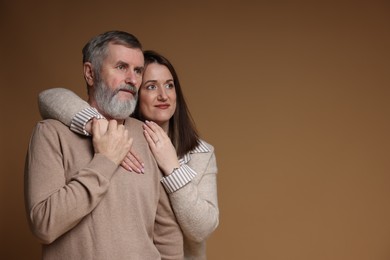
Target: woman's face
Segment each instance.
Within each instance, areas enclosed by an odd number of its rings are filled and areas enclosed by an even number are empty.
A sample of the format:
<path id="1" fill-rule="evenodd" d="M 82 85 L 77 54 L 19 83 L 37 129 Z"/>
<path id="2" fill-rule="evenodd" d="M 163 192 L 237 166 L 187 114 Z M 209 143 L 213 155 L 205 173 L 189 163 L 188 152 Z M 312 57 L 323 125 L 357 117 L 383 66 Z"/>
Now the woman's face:
<path id="1" fill-rule="evenodd" d="M 145 69 L 142 84 L 139 93 L 140 111 L 145 119 L 155 122 L 167 131 L 169 124 L 169 120 L 174 114 L 176 107 L 176 94 L 173 77 L 166 66 L 155 63 L 150 63 Z"/>

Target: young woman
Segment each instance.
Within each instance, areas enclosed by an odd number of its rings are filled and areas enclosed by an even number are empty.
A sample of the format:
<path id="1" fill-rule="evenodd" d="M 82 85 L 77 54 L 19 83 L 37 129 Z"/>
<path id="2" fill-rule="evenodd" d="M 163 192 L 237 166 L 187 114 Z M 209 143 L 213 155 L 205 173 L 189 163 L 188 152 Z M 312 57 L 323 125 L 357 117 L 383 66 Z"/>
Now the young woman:
<path id="1" fill-rule="evenodd" d="M 219 221 L 219 214 L 217 198 L 217 182 L 216 178 L 217 170 L 216 160 L 213 147 L 200 138 L 196 130 L 185 101 L 178 77 L 172 64 L 163 56 L 153 51 L 144 51 L 145 67 L 142 84 L 139 90 L 139 100 L 135 111 L 132 116 L 145 122 L 143 126 L 145 136 L 160 168 L 164 175 L 161 181 L 168 194 L 176 216 L 184 235 L 184 247 L 185 259 L 206 259 L 206 238 L 217 228 Z M 97 111 L 89 107 L 87 103 L 70 91 L 65 89 L 50 89 L 41 93 L 39 98 L 41 115 L 45 118 L 55 118 L 70 126 L 73 131 L 89 135 L 85 128 L 89 126 L 88 121 L 93 117 L 101 118 Z M 129 157 L 121 164 L 129 170 L 140 171 L 140 160 L 135 156 L 129 153 Z"/>

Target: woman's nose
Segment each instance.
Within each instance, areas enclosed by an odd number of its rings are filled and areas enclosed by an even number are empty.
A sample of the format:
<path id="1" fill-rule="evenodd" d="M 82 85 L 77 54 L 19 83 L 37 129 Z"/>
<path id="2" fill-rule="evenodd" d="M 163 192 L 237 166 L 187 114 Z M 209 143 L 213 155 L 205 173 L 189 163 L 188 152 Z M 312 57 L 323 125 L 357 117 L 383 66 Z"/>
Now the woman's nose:
<path id="1" fill-rule="evenodd" d="M 167 100 L 167 96 L 165 91 L 166 90 L 162 89 L 159 91 L 158 98 L 157 96 L 158 100 L 162 101 L 166 101 Z"/>

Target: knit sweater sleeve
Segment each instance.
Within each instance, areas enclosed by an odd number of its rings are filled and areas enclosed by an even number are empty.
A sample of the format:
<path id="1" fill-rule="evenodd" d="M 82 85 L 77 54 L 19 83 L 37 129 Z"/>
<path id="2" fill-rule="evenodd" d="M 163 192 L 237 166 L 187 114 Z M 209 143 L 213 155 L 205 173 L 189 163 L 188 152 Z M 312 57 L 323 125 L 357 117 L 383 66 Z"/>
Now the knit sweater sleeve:
<path id="1" fill-rule="evenodd" d="M 208 160 L 200 159 L 199 161 L 195 155 L 191 158 L 191 162 L 201 165 L 207 165 L 199 168 L 205 171 L 196 173 L 201 176 L 199 182 L 192 180 L 183 187 L 174 192 L 169 194 L 170 200 L 178 221 L 186 237 L 195 242 L 202 242 L 215 230 L 219 222 L 219 213 L 217 197 L 217 166 L 214 151 L 212 150 L 208 155 Z M 198 154 L 198 156 L 206 156 L 203 154 Z"/>
<path id="2" fill-rule="evenodd" d="M 42 243 L 49 244 L 74 227 L 88 214 L 93 210 L 102 199 L 106 193 L 110 184 L 110 180 L 118 166 L 104 156 L 99 154 L 95 154 L 90 162 L 85 167 L 81 169 L 68 180 L 66 180 L 61 141 L 55 127 L 46 121 L 42 121 L 36 127 L 32 135 L 26 158 L 25 175 L 25 193 L 26 207 L 29 223 L 34 234 L 40 239 Z"/>
<path id="3" fill-rule="evenodd" d="M 73 119 L 77 113 L 85 109 L 90 108 L 90 105 L 73 92 L 67 89 L 63 88 L 53 88 L 42 91 L 39 95 L 38 100 L 39 111 L 43 119 L 51 118 L 52 119 L 56 119 L 60 121 L 66 125 L 70 127 Z"/>

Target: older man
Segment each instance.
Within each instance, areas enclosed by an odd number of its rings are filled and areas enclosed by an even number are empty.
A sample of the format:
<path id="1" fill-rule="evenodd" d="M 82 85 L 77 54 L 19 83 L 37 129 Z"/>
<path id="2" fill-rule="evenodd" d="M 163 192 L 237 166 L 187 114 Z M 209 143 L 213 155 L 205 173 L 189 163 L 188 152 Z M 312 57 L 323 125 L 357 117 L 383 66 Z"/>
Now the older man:
<path id="1" fill-rule="evenodd" d="M 45 120 L 38 123 L 32 135 L 27 155 L 25 173 L 25 191 L 27 215 L 32 231 L 43 242 L 42 259 L 181 259 L 183 255 L 183 247 L 182 234 L 170 206 L 168 198 L 159 181 L 161 174 L 144 138 L 142 131 L 142 123 L 129 117 L 135 107 L 137 91 L 141 83 L 144 62 L 141 44 L 133 35 L 118 31 L 111 31 L 94 37 L 83 49 L 84 75 L 87 85 L 92 118 L 97 110 L 110 120 L 108 130 L 104 135 L 100 135 L 98 121 L 94 121 L 93 130 L 93 138 L 76 134 L 70 131 L 68 127 L 55 120 Z M 145 162 L 144 174 L 132 174 L 118 166 L 132 146 Z"/>

